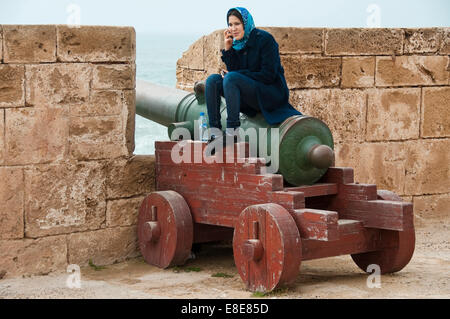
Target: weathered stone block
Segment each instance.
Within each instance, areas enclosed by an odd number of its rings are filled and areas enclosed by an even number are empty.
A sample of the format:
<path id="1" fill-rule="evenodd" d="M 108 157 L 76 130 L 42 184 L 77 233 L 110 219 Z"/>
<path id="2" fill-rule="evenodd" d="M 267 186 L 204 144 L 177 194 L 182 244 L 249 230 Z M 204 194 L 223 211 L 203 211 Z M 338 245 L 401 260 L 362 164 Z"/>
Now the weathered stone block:
<path id="1" fill-rule="evenodd" d="M 27 105 L 31 105 L 36 107 L 43 108 L 50 106 L 64 106 L 70 104 L 75 104 L 88 102 L 89 94 L 89 87 L 92 77 L 92 69 L 90 65 L 86 64 L 43 64 L 39 65 L 26 65 L 26 101 Z"/>
<path id="2" fill-rule="evenodd" d="M 342 81 L 341 86 L 345 88 L 352 88 L 373 87 L 375 80 L 375 57 L 344 57 L 342 63 Z"/>
<path id="3" fill-rule="evenodd" d="M 3 25 L 4 39 L 4 63 L 31 63 L 56 62 L 56 30 L 55 26 L 47 25 Z"/>
<path id="4" fill-rule="evenodd" d="M 47 274 L 53 271 L 65 271 L 67 266 L 67 251 L 66 236 L 53 236 L 34 240 L 33 239 L 7 240 L 0 241 L 0 272 L 6 271 L 6 277 L 13 277 L 23 275 L 42 275 Z"/>
<path id="5" fill-rule="evenodd" d="M 94 66 L 92 88 L 95 89 L 135 89 L 135 73 L 136 71 L 135 64 L 119 64 L 105 65 L 102 64 Z"/>
<path id="6" fill-rule="evenodd" d="M 354 28 L 350 28 L 346 29 L 327 29 L 325 32 L 325 54 L 330 55 L 383 55 L 402 54 L 403 42 L 403 31 L 400 29 L 390 29 L 384 28 L 380 29 L 364 28 L 360 29 Z"/>
<path id="7" fill-rule="evenodd" d="M 420 88 L 402 88 L 400 89 L 374 89 L 368 91 L 367 129 L 365 138 L 369 141 L 374 141 L 401 140 L 419 138 L 420 108 Z"/>
<path id="8" fill-rule="evenodd" d="M 123 112 L 125 112 L 124 118 L 126 118 L 125 137 L 126 141 L 126 145 L 129 155 L 132 155 L 135 149 L 135 129 L 136 107 L 136 94 L 135 90 L 124 90 L 123 93 L 123 100 L 124 104 L 123 108 Z"/>
<path id="9" fill-rule="evenodd" d="M 176 72 L 177 84 L 177 88 L 188 91 L 193 91 L 194 86 L 195 82 L 200 81 L 206 80 L 207 76 L 206 71 L 202 71 L 180 68 L 178 68 Z"/>
<path id="10" fill-rule="evenodd" d="M 415 196 L 413 199 L 413 203 L 415 219 L 415 226 L 421 227 L 430 224 L 437 223 L 441 223 L 450 220 L 450 194 L 445 194 L 435 195 Z"/>
<path id="11" fill-rule="evenodd" d="M 440 28 L 441 32 L 442 42 L 441 40 L 441 45 L 439 53 L 442 54 L 450 54 L 450 27 L 446 27 L 448 28 Z"/>
<path id="12" fill-rule="evenodd" d="M 8 65 L 4 64 L 0 66 L 0 107 L 23 107 L 25 104 L 25 69 L 23 65 Z"/>
<path id="13" fill-rule="evenodd" d="M 71 116 L 97 116 L 118 115 L 122 114 L 123 103 L 122 102 L 122 91 L 116 90 L 92 90 L 87 102 L 79 104 L 73 104 L 69 106 Z"/>
<path id="14" fill-rule="evenodd" d="M 41 237 L 51 235 L 98 229 L 105 223 L 106 213 L 105 187 L 106 173 L 104 163 L 92 162 L 65 163 L 58 165 L 38 166 L 25 169 L 25 198 L 26 206 L 25 211 L 26 227 L 25 232 L 27 237 Z"/>
<path id="15" fill-rule="evenodd" d="M 106 219 L 106 227 L 123 226 L 127 226 L 136 225 L 140 206 L 142 202 L 145 197 L 141 196 L 139 197 L 131 198 L 127 199 L 111 200 L 107 202 Z"/>
<path id="16" fill-rule="evenodd" d="M 448 74 L 447 67 L 449 60 L 449 58 L 445 56 L 400 56 L 398 57 L 377 57 L 376 70 L 376 86 L 406 86 L 431 85 L 448 84 Z"/>
<path id="17" fill-rule="evenodd" d="M 439 49 L 441 42 L 441 34 L 437 28 L 423 28 L 419 29 L 405 29 L 405 35 L 404 54 L 423 53 L 436 53 Z"/>
<path id="18" fill-rule="evenodd" d="M 74 62 L 134 62 L 136 55 L 136 37 L 134 28 L 130 27 L 89 26 L 83 26 L 79 28 L 73 28 L 63 25 L 57 25 L 58 47 L 57 53 L 59 61 Z"/>
<path id="19" fill-rule="evenodd" d="M 4 26 L 0 25 L 0 63 L 3 63 L 3 27 Z"/>
<path id="20" fill-rule="evenodd" d="M 1 166 L 4 162 L 5 156 L 4 152 L 5 140 L 4 132 L 5 134 L 5 123 L 4 119 L 5 115 L 5 111 L 2 109 L 0 109 L 0 164 Z"/>
<path id="21" fill-rule="evenodd" d="M 290 89 L 299 88 L 337 87 L 340 85 L 341 65 L 341 58 L 327 58 L 319 57 L 297 56 L 282 56 L 281 61 L 285 70 L 285 77 Z"/>
<path id="22" fill-rule="evenodd" d="M 134 225 L 129 227 L 121 227 L 109 228 L 95 231 L 71 234 L 68 239 L 68 245 L 69 263 L 83 266 L 88 264 L 90 259 L 95 265 L 107 265 L 122 261 L 126 259 L 139 256 L 137 237 L 137 230 Z"/>
<path id="23" fill-rule="evenodd" d="M 204 50 L 203 53 L 203 64 L 206 74 L 204 75 L 205 79 L 207 75 L 219 73 L 220 69 L 226 69 L 225 65 L 221 59 L 221 50 L 224 49 L 224 34 L 223 36 L 224 29 L 220 29 L 208 35 L 203 37 L 204 40 L 203 45 Z"/>
<path id="24" fill-rule="evenodd" d="M 189 46 L 189 47 L 184 53 L 183 51 L 182 57 L 178 60 L 177 64 L 179 67 L 188 68 L 194 70 L 204 70 L 204 41 L 205 35 Z"/>
<path id="25" fill-rule="evenodd" d="M 107 199 L 114 199 L 126 197 L 131 197 L 141 195 L 145 195 L 155 189 L 155 157 L 152 155 L 147 156 L 141 155 L 136 155 L 129 159 L 119 159 L 109 162 L 107 169 Z"/>
<path id="26" fill-rule="evenodd" d="M 51 108 L 45 109 L 27 108 L 5 109 L 6 116 L 5 129 L 5 162 L 9 165 L 19 165 L 43 163 L 54 161 L 60 161 L 66 158 L 68 153 L 69 116 L 67 108 Z"/>
<path id="27" fill-rule="evenodd" d="M 335 146 L 336 158 L 336 166 L 353 167 L 355 174 L 355 181 L 361 183 L 376 184 L 378 189 L 384 189 L 392 191 L 400 195 L 404 195 L 405 173 L 405 163 L 408 153 L 405 143 L 395 142 L 389 143 L 343 143 Z"/>
<path id="28" fill-rule="evenodd" d="M 422 137 L 450 137 L 450 87 L 443 87 L 435 88 L 423 88 L 422 99 L 422 128 L 421 126 Z"/>
<path id="29" fill-rule="evenodd" d="M 450 150 L 450 139 L 439 139 L 437 140 L 427 139 L 408 142 L 408 155 L 405 162 L 405 189 L 404 193 L 408 195 L 417 195 L 430 194 L 447 193 L 450 188 L 450 153 L 444 150 Z"/>
<path id="30" fill-rule="evenodd" d="M 71 157 L 80 160 L 105 159 L 114 158 L 128 155 L 128 151 L 126 147 L 125 134 L 123 120 L 122 116 L 104 116 L 100 117 L 71 117 L 69 136 L 70 144 L 70 153 Z"/>
<path id="31" fill-rule="evenodd" d="M 24 194 L 23 175 L 23 170 L 20 168 L 12 168 L 0 167 L 0 239 L 15 239 L 24 237 L 24 226 L 23 213 L 24 205 L 23 198 Z"/>
<path id="32" fill-rule="evenodd" d="M 322 53 L 322 48 L 324 29 L 320 28 L 304 28 L 282 27 L 273 28 L 267 27 L 262 29 L 267 31 L 273 35 L 279 46 L 279 50 L 281 54 L 306 53 Z"/>
<path id="33" fill-rule="evenodd" d="M 366 114 L 366 93 L 360 90 L 353 90 L 349 89 L 345 90 L 335 89 L 322 89 L 318 90 L 300 90 L 291 92 L 291 103 L 304 114 L 312 116 L 320 119 L 326 123 L 332 132 L 335 143 L 346 141 L 364 141 L 365 124 Z"/>

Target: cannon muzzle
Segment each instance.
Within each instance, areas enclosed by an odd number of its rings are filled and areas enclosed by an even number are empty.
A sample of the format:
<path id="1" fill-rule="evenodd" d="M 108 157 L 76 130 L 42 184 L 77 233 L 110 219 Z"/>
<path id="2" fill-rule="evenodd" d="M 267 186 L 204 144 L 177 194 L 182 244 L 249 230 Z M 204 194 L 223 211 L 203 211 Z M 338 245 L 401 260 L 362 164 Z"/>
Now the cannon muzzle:
<path id="1" fill-rule="evenodd" d="M 257 136 L 257 148 L 258 156 L 269 158 L 267 154 L 271 155 L 271 129 L 279 128 L 279 173 L 283 175 L 285 181 L 292 185 L 304 185 L 313 184 L 323 176 L 329 167 L 334 166 L 334 146 L 332 134 L 327 125 L 319 119 L 303 115 L 291 116 L 279 125 L 268 125 L 261 113 L 253 117 L 249 117 L 241 113 L 240 117 L 241 127 L 244 132 L 252 127 Z M 169 88 L 138 80 L 136 84 L 136 113 L 148 119 L 168 127 L 169 138 L 178 139 L 172 136 L 174 130 L 181 127 L 189 130 L 190 134 L 194 137 L 194 121 L 198 120 L 200 112 L 207 114 L 205 99 L 205 87 L 204 82 L 197 82 L 192 93 L 173 88 Z M 222 127 L 226 127 L 227 113 L 225 99 L 222 98 L 220 108 Z M 261 139 L 263 145 L 267 145 L 266 150 L 262 155 L 259 148 Z M 246 135 L 246 141 L 250 138 Z"/>

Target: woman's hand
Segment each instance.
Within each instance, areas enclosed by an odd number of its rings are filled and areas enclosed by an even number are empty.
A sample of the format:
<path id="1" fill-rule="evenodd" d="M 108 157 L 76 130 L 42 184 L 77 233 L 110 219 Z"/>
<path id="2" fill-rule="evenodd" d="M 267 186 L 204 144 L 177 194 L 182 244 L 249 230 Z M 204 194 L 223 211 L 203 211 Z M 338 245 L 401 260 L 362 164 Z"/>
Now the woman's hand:
<path id="1" fill-rule="evenodd" d="M 233 42 L 233 38 L 231 33 L 229 29 L 226 29 L 224 32 L 224 38 L 225 50 L 227 51 L 231 49 Z"/>

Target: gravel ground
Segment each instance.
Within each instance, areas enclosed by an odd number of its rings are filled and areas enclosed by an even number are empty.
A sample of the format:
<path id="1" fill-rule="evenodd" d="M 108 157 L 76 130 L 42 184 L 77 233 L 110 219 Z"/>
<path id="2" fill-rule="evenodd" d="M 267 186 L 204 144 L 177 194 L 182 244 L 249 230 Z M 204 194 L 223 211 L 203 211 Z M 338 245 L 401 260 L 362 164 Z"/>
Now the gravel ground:
<path id="1" fill-rule="evenodd" d="M 234 264 L 231 245 L 204 244 L 201 251 L 183 266 L 162 270 L 146 264 L 142 258 L 133 259 L 97 270 L 89 266 L 81 268 L 80 277 L 81 288 L 68 288 L 67 283 L 70 273 L 54 273 L 44 276 L 36 276 L 25 278 L 0 279 L 0 298 L 53 298 L 72 299 L 85 298 L 89 299 L 106 298 L 132 299 L 151 298 L 253 298 L 257 297 L 266 298 L 450 298 L 450 255 L 449 226 L 444 223 L 416 230 L 416 250 L 411 261 L 401 272 L 381 276 L 381 288 L 367 288 L 368 274 L 363 273 L 353 262 L 350 256 L 342 256 L 303 262 L 295 285 L 263 296 L 246 291 Z"/>

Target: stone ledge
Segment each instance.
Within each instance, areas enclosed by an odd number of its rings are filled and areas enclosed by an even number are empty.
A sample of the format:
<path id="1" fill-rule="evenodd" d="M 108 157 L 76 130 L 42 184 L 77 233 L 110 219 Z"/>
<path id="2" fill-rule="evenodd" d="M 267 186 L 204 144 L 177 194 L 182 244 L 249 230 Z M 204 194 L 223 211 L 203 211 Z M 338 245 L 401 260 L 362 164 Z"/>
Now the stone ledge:
<path id="1" fill-rule="evenodd" d="M 82 266 L 88 265 L 90 260 L 96 265 L 107 265 L 120 262 L 126 259 L 136 257 L 140 255 L 137 240 L 137 231 L 136 226 L 130 226 L 128 227 L 121 227 L 109 228 L 88 232 L 76 233 L 68 235 L 68 258 L 69 264 L 76 264 Z"/>
<path id="2" fill-rule="evenodd" d="M 41 63 L 56 62 L 56 27 L 53 25 L 3 25 L 4 49 L 3 47 L 4 57 L 3 56 L 4 63 Z"/>
<path id="3" fill-rule="evenodd" d="M 334 56 L 357 55 L 398 55 L 403 53 L 403 30 L 399 29 L 391 29 L 383 28 L 379 29 L 363 28 L 348 28 L 342 29 L 339 28 L 335 29 L 325 29 L 325 54 Z"/>
<path id="4" fill-rule="evenodd" d="M 7 278 L 22 275 L 43 275 L 55 271 L 65 271 L 67 266 L 67 251 L 66 236 L 54 236 L 38 239 L 0 240 L 0 272 L 5 271 Z"/>
<path id="5" fill-rule="evenodd" d="M 71 27 L 64 25 L 56 25 L 57 37 L 57 55 L 58 61 L 65 62 L 134 62 L 136 58 L 135 47 L 136 49 L 136 35 L 133 27 L 92 26 L 82 26 L 78 28 Z"/>

